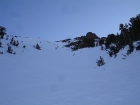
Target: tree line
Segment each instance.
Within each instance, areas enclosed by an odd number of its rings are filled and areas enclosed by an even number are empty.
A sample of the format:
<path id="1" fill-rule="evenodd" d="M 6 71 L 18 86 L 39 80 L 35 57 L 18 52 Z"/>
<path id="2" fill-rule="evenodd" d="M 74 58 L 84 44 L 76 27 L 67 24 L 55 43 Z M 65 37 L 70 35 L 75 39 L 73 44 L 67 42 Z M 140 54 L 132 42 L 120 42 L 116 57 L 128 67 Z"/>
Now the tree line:
<path id="1" fill-rule="evenodd" d="M 109 34 L 105 39 L 107 40 L 103 41 L 105 40 L 101 38 L 99 41 L 99 45 L 102 46 L 103 43 L 105 45 L 105 49 L 110 49 L 110 52 L 109 53 L 111 57 L 112 55 L 118 53 L 120 49 L 124 48 L 124 46 L 129 45 L 129 51 L 127 52 L 131 53 L 133 50 L 134 49 L 133 42 L 136 41 L 140 40 L 140 14 L 139 14 L 135 17 L 130 18 L 129 23 L 127 24 L 122 24 L 122 22 L 119 26 L 120 34 L 116 33 L 118 34 Z M 111 44 L 113 44 L 116 46 L 111 46 Z M 140 46 L 139 44 L 138 48 Z"/>

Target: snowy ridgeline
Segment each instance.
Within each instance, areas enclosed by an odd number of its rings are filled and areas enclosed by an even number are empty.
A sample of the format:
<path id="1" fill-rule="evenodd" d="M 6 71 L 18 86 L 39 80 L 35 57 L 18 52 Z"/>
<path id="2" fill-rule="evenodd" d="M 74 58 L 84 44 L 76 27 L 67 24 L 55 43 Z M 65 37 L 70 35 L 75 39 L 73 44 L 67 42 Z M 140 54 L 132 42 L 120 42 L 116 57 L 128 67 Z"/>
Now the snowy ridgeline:
<path id="1" fill-rule="evenodd" d="M 10 43 L 12 38 L 11 36 L 6 40 L 7 38 L 1 39 L 2 45 L 1 43 L 0 52 L 1 52 L 0 57 L 1 58 L 0 63 L 1 67 L 0 68 L 0 105 L 140 105 L 140 75 L 140 68 L 139 64 L 140 60 L 140 51 L 136 51 L 136 48 L 130 55 L 126 55 L 128 49 L 128 45 L 118 53 L 116 58 L 109 56 L 105 50 L 100 50 L 102 49 L 98 46 L 99 47 L 81 49 L 73 52 L 69 49 L 65 48 L 62 43 L 54 42 L 49 42 L 44 40 L 32 38 L 14 37 L 14 40 L 19 43 L 18 46 L 11 44 Z M 103 66 L 98 67 L 96 61 L 98 59 L 102 56 L 105 63 Z M 7 46 L 8 42 L 11 48 L 15 54 L 8 53 L 7 51 L 9 46 Z M 37 42 L 41 49 L 41 50 L 35 49 Z"/>

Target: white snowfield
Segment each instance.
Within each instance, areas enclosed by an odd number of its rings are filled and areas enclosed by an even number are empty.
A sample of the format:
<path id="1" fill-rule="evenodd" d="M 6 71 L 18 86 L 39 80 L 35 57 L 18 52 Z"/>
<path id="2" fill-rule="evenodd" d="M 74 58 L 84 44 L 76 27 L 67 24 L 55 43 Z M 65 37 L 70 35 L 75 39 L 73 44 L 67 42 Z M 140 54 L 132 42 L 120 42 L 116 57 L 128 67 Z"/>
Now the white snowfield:
<path id="1" fill-rule="evenodd" d="M 7 40 L 3 39 L 1 40 L 3 48 L 0 48 L 0 52 L 4 52 L 0 56 L 0 105 L 140 105 L 140 51 L 135 50 L 129 55 L 125 57 L 121 54 L 126 54 L 127 46 L 117 54 L 117 58 L 111 57 L 104 51 L 100 51 L 100 47 L 87 48 L 72 52 L 69 48 L 63 47 L 63 43 L 57 42 L 50 42 L 43 40 L 35 38 L 27 38 L 19 37 L 14 39 L 19 41 L 19 47 L 12 46 L 13 51 L 16 52 L 16 55 L 7 53 L 7 45 L 10 41 L 11 37 Z M 105 65 L 98 67 L 96 63 L 96 59 L 98 59 L 101 55 L 105 61 Z M 34 48 L 32 46 L 38 43 L 41 47 L 41 51 Z M 26 44 L 26 48 L 22 47 Z"/>

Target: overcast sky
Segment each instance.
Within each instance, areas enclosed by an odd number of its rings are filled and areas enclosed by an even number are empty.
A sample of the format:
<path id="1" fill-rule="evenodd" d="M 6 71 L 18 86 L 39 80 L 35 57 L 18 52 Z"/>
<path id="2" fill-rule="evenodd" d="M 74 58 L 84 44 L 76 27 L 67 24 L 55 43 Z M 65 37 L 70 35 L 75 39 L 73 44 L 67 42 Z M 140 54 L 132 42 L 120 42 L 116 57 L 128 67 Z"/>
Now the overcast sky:
<path id="1" fill-rule="evenodd" d="M 22 36 L 35 37 L 39 37 L 46 40 L 53 41 L 59 40 L 67 38 L 72 38 L 83 35 L 86 35 L 87 32 L 91 32 L 96 33 L 99 37 L 106 36 L 112 33 L 116 34 L 119 30 L 119 24 L 122 23 L 124 24 L 129 22 L 130 17 L 134 17 L 140 13 L 140 0 L 0 0 L 0 26 L 4 26 L 7 30 L 7 34 L 10 35 Z"/>

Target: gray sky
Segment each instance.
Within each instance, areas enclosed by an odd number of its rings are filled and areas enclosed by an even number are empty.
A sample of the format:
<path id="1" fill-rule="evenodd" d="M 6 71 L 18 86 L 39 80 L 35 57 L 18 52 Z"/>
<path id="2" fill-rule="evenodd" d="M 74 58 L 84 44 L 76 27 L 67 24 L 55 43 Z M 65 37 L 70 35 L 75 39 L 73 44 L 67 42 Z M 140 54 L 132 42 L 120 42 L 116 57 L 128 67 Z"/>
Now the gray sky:
<path id="1" fill-rule="evenodd" d="M 11 35 L 24 36 L 35 37 L 39 37 L 46 40 L 53 41 L 59 40 L 67 38 L 72 38 L 83 35 L 86 35 L 87 32 L 91 32 L 96 33 L 99 37 L 106 36 L 112 33 L 116 34 L 119 30 L 119 23 L 124 23 L 122 24 L 128 23 L 130 18 L 135 16 L 140 13 L 140 0 L 0 0 L 0 26 L 4 26 L 7 30 L 7 34 Z"/>

